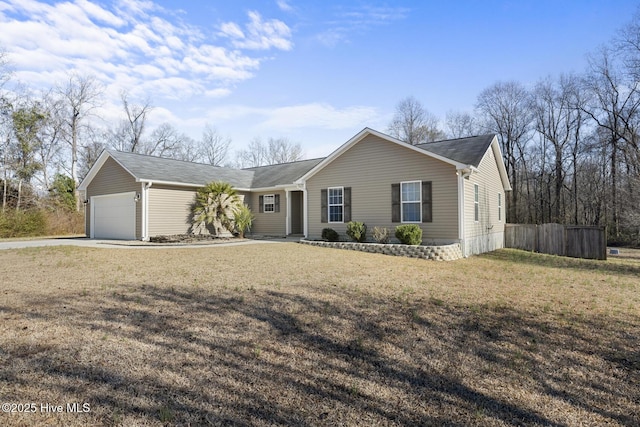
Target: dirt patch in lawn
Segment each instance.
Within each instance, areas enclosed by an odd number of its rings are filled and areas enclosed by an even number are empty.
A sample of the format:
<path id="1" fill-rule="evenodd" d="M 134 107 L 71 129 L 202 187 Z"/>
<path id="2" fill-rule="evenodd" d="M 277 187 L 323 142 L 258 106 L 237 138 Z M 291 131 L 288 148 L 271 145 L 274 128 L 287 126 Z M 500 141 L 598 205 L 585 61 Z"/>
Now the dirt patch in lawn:
<path id="1" fill-rule="evenodd" d="M 605 261 L 586 261 L 505 250 L 448 264 L 289 244 L 141 251 L 66 247 L 25 249 L 0 253 L 0 366 L 0 401 L 37 404 L 36 413 L 0 413 L 1 425 L 514 425 L 640 425 L 640 355 L 636 346 L 640 337 L 640 259 L 622 258 Z M 89 413 L 68 413 L 66 403 L 88 403 Z M 42 404 L 64 405 L 64 413 L 44 412 Z"/>

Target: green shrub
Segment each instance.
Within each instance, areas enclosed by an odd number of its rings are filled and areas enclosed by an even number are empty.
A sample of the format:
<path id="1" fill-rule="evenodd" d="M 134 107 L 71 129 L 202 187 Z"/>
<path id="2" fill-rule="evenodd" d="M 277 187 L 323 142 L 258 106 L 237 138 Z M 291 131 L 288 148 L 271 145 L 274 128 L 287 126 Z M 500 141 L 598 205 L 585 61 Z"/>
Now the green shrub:
<path id="1" fill-rule="evenodd" d="M 346 224 L 347 229 L 346 230 L 346 234 L 355 242 L 364 242 L 366 239 L 366 234 L 367 226 L 362 222 L 355 221 L 351 221 Z"/>
<path id="2" fill-rule="evenodd" d="M 389 241 L 390 236 L 389 235 L 389 231 L 387 228 L 383 227 L 376 227 L 378 226 L 372 228 L 372 236 L 374 240 L 378 243 L 383 244 L 387 244 Z"/>
<path id="3" fill-rule="evenodd" d="M 57 173 L 54 178 L 50 191 L 51 198 L 55 205 L 59 206 L 71 212 L 76 210 L 75 183 L 71 177 Z"/>
<path id="4" fill-rule="evenodd" d="M 47 230 L 47 223 L 45 215 L 42 210 L 17 211 L 11 210 L 0 214 L 0 238 L 20 237 L 41 236 L 46 234 Z"/>
<path id="5" fill-rule="evenodd" d="M 397 226 L 395 230 L 395 235 L 401 243 L 411 245 L 417 245 L 421 244 L 422 240 L 422 229 L 418 225 L 414 224 L 406 224 Z"/>
<path id="6" fill-rule="evenodd" d="M 335 242 L 339 240 L 339 234 L 334 230 L 330 228 L 324 228 L 321 235 L 324 240 L 331 242 Z"/>

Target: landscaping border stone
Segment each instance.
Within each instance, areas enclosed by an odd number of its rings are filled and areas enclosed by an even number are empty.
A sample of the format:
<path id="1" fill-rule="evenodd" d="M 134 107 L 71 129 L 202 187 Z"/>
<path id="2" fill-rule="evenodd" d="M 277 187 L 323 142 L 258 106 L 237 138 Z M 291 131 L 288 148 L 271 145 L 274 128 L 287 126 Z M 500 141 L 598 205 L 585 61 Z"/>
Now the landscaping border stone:
<path id="1" fill-rule="evenodd" d="M 299 243 L 315 246 L 341 249 L 352 250 L 396 256 L 401 256 L 439 261 L 452 261 L 463 258 L 460 244 L 456 243 L 447 245 L 430 246 L 424 245 L 387 244 L 346 242 L 336 242 L 318 241 L 302 239 Z"/>

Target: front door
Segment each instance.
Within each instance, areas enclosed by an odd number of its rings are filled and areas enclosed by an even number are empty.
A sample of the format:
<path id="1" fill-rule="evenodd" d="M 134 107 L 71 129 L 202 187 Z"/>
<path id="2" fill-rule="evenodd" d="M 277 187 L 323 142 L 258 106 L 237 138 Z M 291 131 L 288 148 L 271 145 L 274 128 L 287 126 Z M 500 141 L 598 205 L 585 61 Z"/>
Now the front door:
<path id="1" fill-rule="evenodd" d="M 303 192 L 301 191 L 290 191 L 291 215 L 291 223 L 290 234 L 299 235 L 304 233 L 304 215 Z"/>

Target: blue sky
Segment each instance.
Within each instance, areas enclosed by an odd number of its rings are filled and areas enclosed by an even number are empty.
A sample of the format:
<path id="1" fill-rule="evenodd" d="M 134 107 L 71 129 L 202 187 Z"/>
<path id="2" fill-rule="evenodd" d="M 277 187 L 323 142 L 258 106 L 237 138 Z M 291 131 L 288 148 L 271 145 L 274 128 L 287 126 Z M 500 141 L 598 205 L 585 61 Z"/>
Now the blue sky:
<path id="1" fill-rule="evenodd" d="M 128 0 L 118 1 L 76 0 L 62 1 L 0 0 L 0 46 L 9 53 L 17 79 L 34 88 L 49 88 L 64 80 L 69 71 L 95 75 L 105 86 L 105 101 L 100 115 L 113 122 L 123 117 L 118 95 L 124 88 L 134 102 L 148 98 L 155 107 L 149 119 L 152 127 L 165 121 L 198 140 L 207 122 L 232 139 L 234 149 L 244 148 L 253 137 L 286 137 L 302 144 L 307 158 L 327 155 L 366 126 L 385 131 L 399 100 L 413 95 L 442 120 L 449 110 L 471 111 L 480 91 L 499 80 L 517 80 L 528 86 L 547 75 L 583 71 L 587 53 L 610 40 L 637 10 L 638 2 L 617 0 L 408 1 L 240 1 Z"/>

